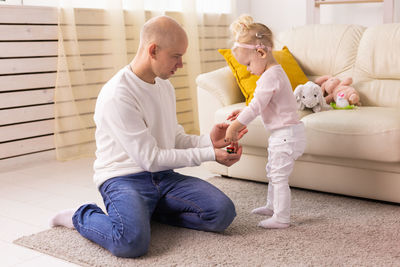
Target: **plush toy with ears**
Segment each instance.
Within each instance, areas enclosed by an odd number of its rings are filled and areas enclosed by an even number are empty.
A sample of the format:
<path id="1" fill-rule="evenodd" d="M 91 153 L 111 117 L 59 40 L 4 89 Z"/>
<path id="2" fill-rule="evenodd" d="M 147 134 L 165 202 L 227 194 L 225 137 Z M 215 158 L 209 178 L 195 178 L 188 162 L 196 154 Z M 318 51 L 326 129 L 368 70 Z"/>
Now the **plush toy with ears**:
<path id="1" fill-rule="evenodd" d="M 359 94 L 354 88 L 350 86 L 352 83 L 352 78 L 350 77 L 340 80 L 339 78 L 328 75 L 318 77 L 315 81 L 316 84 L 320 85 L 325 97 L 326 103 L 330 104 L 332 101 L 337 102 L 337 96 L 340 95 L 349 102 L 350 105 L 356 105 L 361 106 Z"/>
<path id="2" fill-rule="evenodd" d="M 320 86 L 310 81 L 309 80 L 306 84 L 302 85 L 298 85 L 294 91 L 294 95 L 296 99 L 298 105 L 298 109 L 301 110 L 308 108 L 313 110 L 313 112 L 317 112 L 330 109 L 332 108 L 326 103 Z"/>

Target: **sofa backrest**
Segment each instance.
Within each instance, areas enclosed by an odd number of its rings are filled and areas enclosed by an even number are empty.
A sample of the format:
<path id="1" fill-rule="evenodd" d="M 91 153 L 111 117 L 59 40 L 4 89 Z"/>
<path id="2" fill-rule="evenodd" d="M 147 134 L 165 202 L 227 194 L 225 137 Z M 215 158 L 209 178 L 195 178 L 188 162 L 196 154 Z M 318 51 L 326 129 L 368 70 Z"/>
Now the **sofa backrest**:
<path id="1" fill-rule="evenodd" d="M 350 76 L 356 59 L 359 42 L 365 29 L 364 27 L 356 25 L 322 24 L 314 24 L 295 28 L 279 34 L 276 39 L 276 49 L 280 46 L 286 45 L 299 63 L 303 70 L 310 80 L 314 80 L 317 77 L 328 74 L 341 77 Z"/>
<path id="2" fill-rule="evenodd" d="M 340 78 L 353 77 L 353 86 L 360 94 L 360 99 L 363 106 L 377 106 L 400 107 L 400 23 L 393 24 L 384 24 L 367 28 L 358 25 L 316 24 L 303 26 L 278 34 L 276 40 L 276 49 L 286 45 L 298 62 L 307 76 L 311 80 L 323 75 L 332 75 Z"/>
<path id="3" fill-rule="evenodd" d="M 368 106 L 377 106 L 400 107 L 400 22 L 393 24 L 384 24 L 366 29 L 360 41 L 358 52 L 354 68 L 353 79 L 353 86 L 359 91 L 362 104 Z"/>

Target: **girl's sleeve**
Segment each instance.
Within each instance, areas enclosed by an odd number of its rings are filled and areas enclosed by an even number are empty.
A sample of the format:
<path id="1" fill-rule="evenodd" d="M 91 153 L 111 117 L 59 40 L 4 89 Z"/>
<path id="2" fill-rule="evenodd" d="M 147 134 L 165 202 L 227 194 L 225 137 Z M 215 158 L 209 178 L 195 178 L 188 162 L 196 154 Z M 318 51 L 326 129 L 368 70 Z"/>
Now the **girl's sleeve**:
<path id="1" fill-rule="evenodd" d="M 260 85 L 262 86 L 257 86 L 254 96 L 249 105 L 242 110 L 237 119 L 241 124 L 246 125 L 247 125 L 252 121 L 259 115 L 262 114 L 269 103 L 273 95 L 274 91 L 274 90 L 269 89 L 265 86 Z"/>

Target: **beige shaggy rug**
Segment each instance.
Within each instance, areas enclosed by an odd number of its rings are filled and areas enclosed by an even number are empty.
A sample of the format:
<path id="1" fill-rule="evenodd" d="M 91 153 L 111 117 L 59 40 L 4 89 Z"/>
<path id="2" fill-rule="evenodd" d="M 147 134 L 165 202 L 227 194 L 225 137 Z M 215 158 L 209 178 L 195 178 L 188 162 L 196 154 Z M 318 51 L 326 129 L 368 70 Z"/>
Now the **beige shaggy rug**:
<path id="1" fill-rule="evenodd" d="M 74 230 L 58 227 L 35 234 L 19 238 L 15 243 L 83 266 L 400 266 L 400 206 L 396 205 L 296 189 L 292 189 L 292 227 L 281 230 L 267 230 L 256 226 L 263 217 L 249 213 L 252 209 L 263 204 L 266 197 L 267 184 L 226 178 L 215 177 L 208 180 L 227 194 L 235 203 L 238 215 L 230 227 L 222 234 L 211 233 L 173 227 L 156 223 L 152 224 L 152 237 L 149 254 L 136 259 L 117 258 L 99 246 L 83 238 Z"/>

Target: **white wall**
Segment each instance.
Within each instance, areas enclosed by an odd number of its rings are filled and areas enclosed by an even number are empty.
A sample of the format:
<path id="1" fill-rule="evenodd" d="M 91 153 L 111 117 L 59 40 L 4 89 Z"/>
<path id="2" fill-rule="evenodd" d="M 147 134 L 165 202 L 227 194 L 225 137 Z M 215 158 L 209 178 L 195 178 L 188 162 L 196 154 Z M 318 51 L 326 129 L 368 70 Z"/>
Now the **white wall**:
<path id="1" fill-rule="evenodd" d="M 235 5 L 237 5 L 233 7 L 233 9 L 236 17 L 242 14 L 250 14 L 251 12 L 251 1 L 235 0 L 231 2 L 233 3 L 231 4 Z"/>
<path id="2" fill-rule="evenodd" d="M 272 31 L 276 33 L 306 24 L 306 4 L 307 0 L 252 0 L 243 2 L 250 2 L 250 13 L 254 18 L 255 20 L 265 24 L 270 27 Z M 365 4 L 349 4 L 327 5 L 321 7 L 320 18 L 320 23 L 325 24 L 335 23 L 344 24 L 357 24 L 367 26 L 382 24 L 383 14 L 383 3 L 367 3 Z M 394 0 L 394 16 L 395 22 L 400 22 L 400 0 Z M 241 0 L 237 0 L 238 2 L 242 2 Z"/>
<path id="3" fill-rule="evenodd" d="M 275 33 L 292 28 L 293 27 L 304 25 L 306 24 L 306 0 L 251 0 L 251 9 L 250 13 L 256 21 L 260 22 L 266 25 Z"/>

